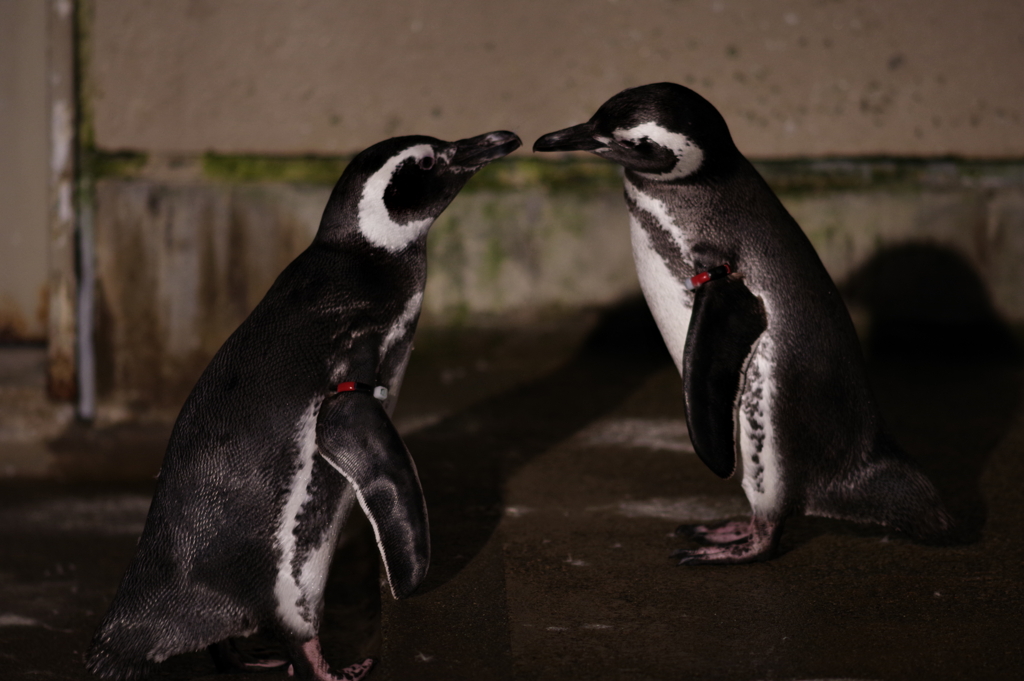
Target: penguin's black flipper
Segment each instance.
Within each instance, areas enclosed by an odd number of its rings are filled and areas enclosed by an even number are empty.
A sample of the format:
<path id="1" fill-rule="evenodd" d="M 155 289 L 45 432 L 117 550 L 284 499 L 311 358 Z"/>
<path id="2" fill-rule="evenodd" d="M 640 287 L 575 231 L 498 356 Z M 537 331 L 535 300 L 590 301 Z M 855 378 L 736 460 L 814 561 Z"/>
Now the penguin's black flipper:
<path id="1" fill-rule="evenodd" d="M 392 592 L 397 599 L 407 597 L 418 587 L 427 572 L 430 551 L 429 530 L 425 501 L 413 460 L 380 402 L 369 394 L 349 392 L 328 397 L 322 404 L 317 421 L 316 436 L 319 453 L 353 485 L 360 504 L 373 528 Z"/>
<path id="2" fill-rule="evenodd" d="M 768 326 L 763 302 L 751 293 L 739 276 L 732 276 L 707 282 L 697 288 L 683 356 L 683 385 L 688 429 L 695 451 L 716 475 L 726 479 L 735 472 L 734 420 L 735 402 L 744 364 L 754 343 Z"/>

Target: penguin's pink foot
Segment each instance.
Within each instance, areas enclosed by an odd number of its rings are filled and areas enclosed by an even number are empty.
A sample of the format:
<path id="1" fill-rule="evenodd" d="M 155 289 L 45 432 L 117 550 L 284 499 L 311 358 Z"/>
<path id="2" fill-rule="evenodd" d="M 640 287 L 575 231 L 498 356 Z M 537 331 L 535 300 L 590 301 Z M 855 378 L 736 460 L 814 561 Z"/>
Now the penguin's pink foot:
<path id="1" fill-rule="evenodd" d="M 218 672 L 224 673 L 237 672 L 250 672 L 271 671 L 279 669 L 288 664 L 287 659 L 272 657 L 258 657 L 239 649 L 233 639 L 226 640 L 210 645 L 208 649 L 213 659 Z"/>
<path id="2" fill-rule="evenodd" d="M 717 545 L 694 549 L 682 549 L 673 553 L 671 557 L 679 559 L 678 564 L 733 564 L 753 562 L 769 559 L 774 554 L 781 532 L 782 524 L 754 516 L 747 522 L 741 522 L 742 529 L 730 523 L 713 530 L 715 539 L 707 538 L 707 533 L 702 537 Z"/>
<path id="3" fill-rule="evenodd" d="M 675 530 L 676 535 L 686 536 L 697 541 L 713 544 L 728 544 L 746 540 L 751 536 L 751 519 L 728 521 L 720 525 L 715 526 L 705 525 L 681 525 Z"/>
<path id="4" fill-rule="evenodd" d="M 338 676 L 332 672 L 327 662 L 323 657 L 318 636 L 299 644 L 291 645 L 293 663 L 288 667 L 288 674 L 295 677 L 301 681 L 360 681 L 369 673 L 375 662 L 372 658 L 367 658 L 362 662 L 345 667 Z"/>

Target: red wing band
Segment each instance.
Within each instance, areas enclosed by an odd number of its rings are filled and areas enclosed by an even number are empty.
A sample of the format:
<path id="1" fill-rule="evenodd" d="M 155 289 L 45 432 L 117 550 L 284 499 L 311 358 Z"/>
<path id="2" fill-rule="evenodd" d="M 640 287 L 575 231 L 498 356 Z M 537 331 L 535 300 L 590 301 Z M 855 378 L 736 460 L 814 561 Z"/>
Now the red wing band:
<path id="1" fill-rule="evenodd" d="M 728 263 L 726 263 L 696 275 L 684 281 L 684 287 L 688 290 L 693 290 L 706 282 L 722 278 L 728 276 L 732 271 Z"/>
<path id="2" fill-rule="evenodd" d="M 388 389 L 383 386 L 375 386 L 359 382 L 350 381 L 337 384 L 337 393 L 350 392 L 357 392 L 371 394 L 378 400 L 383 401 L 387 399 L 388 395 Z"/>

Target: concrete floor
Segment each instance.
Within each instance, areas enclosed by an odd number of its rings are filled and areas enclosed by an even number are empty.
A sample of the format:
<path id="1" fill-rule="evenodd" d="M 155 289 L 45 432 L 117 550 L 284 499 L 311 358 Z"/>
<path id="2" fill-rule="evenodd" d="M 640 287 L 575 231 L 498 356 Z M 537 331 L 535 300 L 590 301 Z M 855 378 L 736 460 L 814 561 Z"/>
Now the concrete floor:
<path id="1" fill-rule="evenodd" d="M 396 418 L 419 468 L 430 510 L 434 558 L 426 583 L 406 602 L 379 595 L 379 569 L 366 521 L 351 526 L 332 570 L 323 635 L 327 659 L 342 666 L 367 653 L 382 658 L 371 679 L 723 679 L 1018 679 L 1023 668 L 1024 552 L 1020 529 L 1024 521 L 1024 410 L 1021 399 L 1024 371 L 1013 356 L 958 352 L 872 353 L 871 374 L 891 430 L 935 480 L 966 529 L 967 543 L 950 547 L 921 547 L 883 529 L 803 517 L 788 522 L 781 555 L 770 562 L 744 566 L 677 567 L 667 556 L 684 543 L 671 533 L 680 522 L 741 515 L 747 509 L 737 482 L 718 480 L 693 454 L 686 435 L 679 381 L 642 305 L 628 304 L 600 313 L 584 313 L 521 331 L 421 332 Z M 141 529 L 168 428 L 159 424 L 87 429 L 75 425 L 46 445 L 51 461 L 48 477 L 0 479 L 0 679 L 87 679 L 82 654 L 112 595 Z M 215 674 L 205 652 L 169 660 L 153 678 L 186 680 Z"/>

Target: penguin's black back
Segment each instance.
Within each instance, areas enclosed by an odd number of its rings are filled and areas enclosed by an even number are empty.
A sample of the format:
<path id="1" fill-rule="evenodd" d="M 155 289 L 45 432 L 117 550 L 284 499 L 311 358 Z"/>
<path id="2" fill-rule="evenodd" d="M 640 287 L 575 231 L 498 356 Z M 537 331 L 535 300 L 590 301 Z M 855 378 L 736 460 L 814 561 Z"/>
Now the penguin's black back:
<path id="1" fill-rule="evenodd" d="M 860 342 L 842 297 L 806 235 L 753 166 L 739 155 L 717 175 L 699 177 L 699 191 L 686 192 L 689 211 L 698 203 L 710 226 L 702 236 L 702 243 L 714 244 L 713 251 L 730 254 L 751 289 L 771 289 L 769 319 L 776 365 L 773 403 L 775 434 L 784 449 L 803 453 L 786 459 L 785 486 L 800 493 L 788 497 L 785 513 L 805 512 L 890 525 L 924 541 L 945 541 L 952 525 L 935 490 L 919 468 L 887 432 L 870 386 Z"/>

